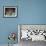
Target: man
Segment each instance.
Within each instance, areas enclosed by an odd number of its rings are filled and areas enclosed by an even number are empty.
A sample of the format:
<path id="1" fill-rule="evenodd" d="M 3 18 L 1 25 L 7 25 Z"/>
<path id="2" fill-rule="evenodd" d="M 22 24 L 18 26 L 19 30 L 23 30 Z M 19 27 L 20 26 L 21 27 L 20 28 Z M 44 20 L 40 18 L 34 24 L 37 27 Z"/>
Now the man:
<path id="1" fill-rule="evenodd" d="M 5 16 L 8 17 L 16 16 L 15 13 L 15 8 L 5 8 Z"/>

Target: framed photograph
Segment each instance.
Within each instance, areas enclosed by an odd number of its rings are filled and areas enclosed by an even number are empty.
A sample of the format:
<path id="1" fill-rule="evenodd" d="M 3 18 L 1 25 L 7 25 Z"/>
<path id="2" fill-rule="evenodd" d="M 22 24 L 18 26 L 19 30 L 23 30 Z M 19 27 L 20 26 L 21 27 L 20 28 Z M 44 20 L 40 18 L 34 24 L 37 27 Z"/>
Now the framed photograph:
<path id="1" fill-rule="evenodd" d="M 17 17 L 17 7 L 15 6 L 4 6 L 4 11 L 2 12 L 4 12 L 3 16 L 6 17 Z"/>

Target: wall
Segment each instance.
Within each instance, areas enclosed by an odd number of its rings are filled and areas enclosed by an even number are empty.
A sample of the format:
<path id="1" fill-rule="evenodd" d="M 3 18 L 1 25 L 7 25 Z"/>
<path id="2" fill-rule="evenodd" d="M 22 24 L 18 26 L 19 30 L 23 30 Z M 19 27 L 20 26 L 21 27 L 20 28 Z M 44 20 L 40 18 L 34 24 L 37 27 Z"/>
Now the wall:
<path id="1" fill-rule="evenodd" d="M 18 30 L 17 32 L 17 27 L 18 19 L 16 18 L 3 18 L 3 6 L 16 6 L 17 4 L 17 0 L 0 0 L 0 44 L 7 44 L 9 42 L 8 38 L 8 34 L 11 32 L 16 32 L 16 36 L 17 34 Z M 15 42 L 18 43 L 17 39 L 19 38 L 17 38 Z"/>
<path id="2" fill-rule="evenodd" d="M 20 0 L 19 3 L 19 19 L 20 17 L 19 21 L 20 19 L 19 23 L 24 24 L 46 24 L 46 20 L 45 22 L 46 16 L 46 0 Z"/>
<path id="3" fill-rule="evenodd" d="M 7 44 L 8 42 L 7 35 L 8 37 L 9 32 L 13 31 L 12 32 L 14 31 L 15 32 L 17 33 L 18 32 L 17 28 L 17 24 L 46 24 L 46 0 L 1 0 L 0 3 L 0 44 Z M 14 18 L 3 18 L 3 6 L 13 6 L 11 5 L 16 6 L 17 4 L 18 8 L 18 17 Z M 16 42 L 17 44 L 17 41 Z"/>

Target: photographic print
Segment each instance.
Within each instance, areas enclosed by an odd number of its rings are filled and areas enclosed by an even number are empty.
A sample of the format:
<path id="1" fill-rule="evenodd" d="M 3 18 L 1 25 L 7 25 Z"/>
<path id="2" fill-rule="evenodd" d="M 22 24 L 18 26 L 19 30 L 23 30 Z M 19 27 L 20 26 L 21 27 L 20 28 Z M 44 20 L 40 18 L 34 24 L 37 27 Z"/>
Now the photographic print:
<path id="1" fill-rule="evenodd" d="M 17 7 L 15 6 L 4 6 L 4 17 L 16 17 L 17 15 Z"/>

